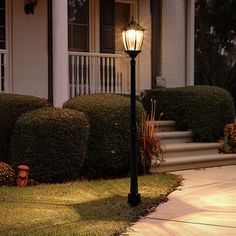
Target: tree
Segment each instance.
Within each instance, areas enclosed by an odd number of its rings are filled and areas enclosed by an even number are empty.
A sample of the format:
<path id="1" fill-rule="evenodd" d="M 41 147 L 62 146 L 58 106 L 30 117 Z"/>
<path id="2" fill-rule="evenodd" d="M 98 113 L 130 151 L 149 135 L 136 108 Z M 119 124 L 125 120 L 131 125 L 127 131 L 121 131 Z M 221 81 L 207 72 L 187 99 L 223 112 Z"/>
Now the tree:
<path id="1" fill-rule="evenodd" d="M 195 29 L 195 84 L 204 84 L 218 86 L 226 89 L 231 93 L 236 103 L 236 0 L 230 0 L 224 1 L 220 0 L 195 0 L 195 20 L 196 24 Z"/>

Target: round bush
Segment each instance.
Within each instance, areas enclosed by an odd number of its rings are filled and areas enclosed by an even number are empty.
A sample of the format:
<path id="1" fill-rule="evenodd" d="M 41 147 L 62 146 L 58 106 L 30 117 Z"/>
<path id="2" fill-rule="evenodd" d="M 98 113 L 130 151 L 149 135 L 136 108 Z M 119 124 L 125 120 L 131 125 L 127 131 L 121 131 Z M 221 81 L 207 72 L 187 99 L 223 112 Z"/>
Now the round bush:
<path id="1" fill-rule="evenodd" d="M 161 119 L 175 119 L 178 130 L 186 130 L 190 129 L 194 131 L 194 140 L 207 142 L 212 141 L 216 141 L 221 135 L 222 137 L 225 124 L 232 122 L 235 117 L 235 113 L 233 100 L 230 94 L 225 90 L 221 88 L 212 86 L 188 86 L 190 87 L 176 88 L 170 88 L 150 90 L 145 91 L 142 97 L 142 101 L 145 108 L 150 113 L 150 100 L 153 99 L 157 100 L 157 111 L 156 116 L 158 117 L 161 112 L 165 113 Z"/>
<path id="2" fill-rule="evenodd" d="M 0 94 L 0 149 L 0 160 L 5 162 L 9 162 L 10 144 L 10 138 L 13 132 L 15 123 L 16 121 L 22 114 L 32 110 L 44 107 L 49 105 L 45 99 L 43 99 L 31 96 L 20 95 L 12 94 Z"/>
<path id="3" fill-rule="evenodd" d="M 94 94 L 74 98 L 66 102 L 63 107 L 79 110 L 84 112 L 88 118 L 91 127 L 88 145 L 88 159 L 86 163 L 86 173 L 87 177 L 113 177 L 126 175 L 129 171 L 129 165 L 131 153 L 131 138 L 130 125 L 131 121 L 130 112 L 130 98 L 126 96 L 111 94 Z M 143 110 L 142 104 L 139 102 L 136 103 L 137 123 L 140 123 Z"/>
<path id="4" fill-rule="evenodd" d="M 80 171 L 86 157 L 87 147 L 87 142 L 89 130 L 89 125 L 84 114 L 80 112 L 67 109 L 51 108 L 43 108 L 26 113 L 17 120 L 11 144 L 12 152 L 12 159 L 16 165 L 21 164 L 27 164 L 30 168 L 30 177 L 37 181 L 50 183 L 55 182 L 61 182 L 78 178 L 80 175 Z"/>

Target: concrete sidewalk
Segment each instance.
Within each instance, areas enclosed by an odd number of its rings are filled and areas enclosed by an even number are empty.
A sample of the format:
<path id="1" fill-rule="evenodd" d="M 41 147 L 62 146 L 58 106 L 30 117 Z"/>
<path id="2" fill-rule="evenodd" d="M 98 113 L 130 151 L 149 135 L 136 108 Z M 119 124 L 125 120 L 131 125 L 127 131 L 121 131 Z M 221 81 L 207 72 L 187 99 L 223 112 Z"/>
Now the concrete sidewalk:
<path id="1" fill-rule="evenodd" d="M 174 174 L 180 175 L 184 178 L 182 186 L 168 196 L 169 201 L 158 206 L 154 212 L 137 222 L 123 235 L 138 236 L 197 236 L 220 235 L 225 236 L 232 235 L 236 235 L 236 165 L 232 166 L 229 166 L 183 171 L 174 172 Z"/>

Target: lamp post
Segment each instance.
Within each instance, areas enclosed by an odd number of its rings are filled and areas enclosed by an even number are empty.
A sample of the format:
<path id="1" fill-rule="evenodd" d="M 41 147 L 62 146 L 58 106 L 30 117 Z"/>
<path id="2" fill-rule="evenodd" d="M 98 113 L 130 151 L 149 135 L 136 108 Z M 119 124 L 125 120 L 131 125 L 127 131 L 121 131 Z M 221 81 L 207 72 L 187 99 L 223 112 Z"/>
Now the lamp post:
<path id="1" fill-rule="evenodd" d="M 130 166 L 131 164 L 130 192 L 128 195 L 128 203 L 133 206 L 137 206 L 140 202 L 140 195 L 138 192 L 138 184 L 137 161 L 137 142 L 136 119 L 136 94 L 135 89 L 136 91 L 135 78 L 135 60 L 136 56 L 140 53 L 143 41 L 144 33 L 144 28 L 137 23 L 132 19 L 124 28 L 122 32 L 123 41 L 125 49 L 125 52 L 129 55 L 131 59 L 130 63 L 131 69 L 131 146 L 132 152 Z"/>

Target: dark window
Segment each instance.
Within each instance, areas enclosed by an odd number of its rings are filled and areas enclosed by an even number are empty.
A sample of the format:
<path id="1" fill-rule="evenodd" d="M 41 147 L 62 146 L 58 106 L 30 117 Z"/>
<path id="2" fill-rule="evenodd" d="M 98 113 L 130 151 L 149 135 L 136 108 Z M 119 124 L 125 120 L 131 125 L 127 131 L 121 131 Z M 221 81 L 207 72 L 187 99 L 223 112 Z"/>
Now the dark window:
<path id="1" fill-rule="evenodd" d="M 4 49 L 6 48 L 6 44 L 5 39 L 6 41 L 6 35 L 5 30 L 6 32 L 5 25 L 5 0 L 0 0 L 0 49 Z"/>
<path id="2" fill-rule="evenodd" d="M 105 53 L 115 53 L 115 4 L 114 0 L 100 0 L 100 52 Z"/>
<path id="3" fill-rule="evenodd" d="M 70 51 L 89 51 L 89 1 L 87 0 L 68 0 L 68 47 Z"/>
<path id="4" fill-rule="evenodd" d="M 115 5 L 115 47 L 116 51 L 125 51 L 122 39 L 122 30 L 126 24 L 130 21 L 130 17 L 131 7 L 129 3 L 121 3 L 117 2 Z"/>
<path id="5" fill-rule="evenodd" d="M 115 2 L 114 0 L 100 0 L 100 51 L 103 53 L 115 53 L 115 51 L 124 51 L 124 48 L 122 40 L 122 28 L 128 23 L 130 19 L 131 5 L 130 3 Z"/>

